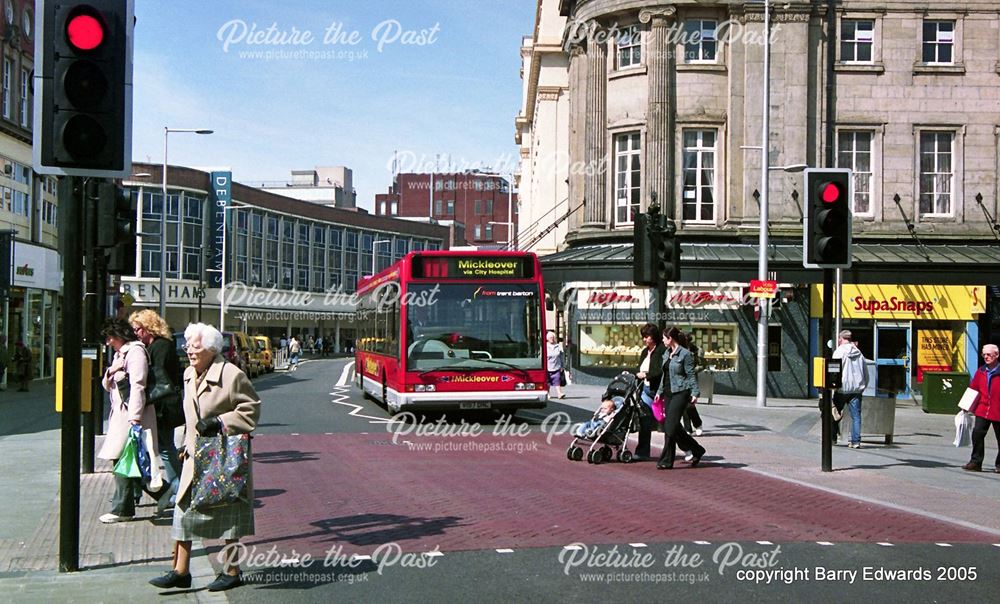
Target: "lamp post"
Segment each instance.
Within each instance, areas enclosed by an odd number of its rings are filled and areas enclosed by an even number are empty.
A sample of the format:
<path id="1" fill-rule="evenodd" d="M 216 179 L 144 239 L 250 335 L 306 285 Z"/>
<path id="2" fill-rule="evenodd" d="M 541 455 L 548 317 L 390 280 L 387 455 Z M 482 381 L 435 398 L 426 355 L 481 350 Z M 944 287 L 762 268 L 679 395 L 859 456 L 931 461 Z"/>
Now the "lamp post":
<path id="1" fill-rule="evenodd" d="M 374 276 L 377 272 L 376 268 L 377 252 L 377 248 L 379 244 L 386 243 L 391 243 L 393 240 L 373 240 L 372 251 L 373 256 L 372 261 L 372 275 Z"/>
<path id="2" fill-rule="evenodd" d="M 168 150 L 168 136 L 171 132 L 180 133 L 211 134 L 215 131 L 208 129 L 193 129 L 164 127 L 164 151 L 162 175 L 162 195 L 160 229 L 160 252 L 159 293 L 159 315 L 166 320 L 166 264 L 167 260 L 166 253 L 166 218 L 168 197 L 167 192 Z"/>

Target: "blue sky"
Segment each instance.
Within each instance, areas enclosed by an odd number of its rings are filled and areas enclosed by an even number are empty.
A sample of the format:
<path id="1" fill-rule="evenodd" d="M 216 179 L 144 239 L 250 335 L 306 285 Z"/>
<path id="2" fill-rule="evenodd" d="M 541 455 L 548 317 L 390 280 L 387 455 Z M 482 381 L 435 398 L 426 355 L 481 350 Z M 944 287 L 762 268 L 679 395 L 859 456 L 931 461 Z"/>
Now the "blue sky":
<path id="1" fill-rule="evenodd" d="M 520 107 L 520 42 L 533 28 L 534 2 L 526 0 L 288 0 L 281 2 L 214 0 L 169 2 L 137 0 L 134 52 L 133 158 L 137 161 L 163 162 L 163 128 L 213 128 L 213 135 L 170 134 L 169 163 L 201 167 L 231 166 L 236 181 L 290 180 L 290 170 L 343 164 L 353 169 L 359 205 L 370 210 L 374 194 L 390 186 L 393 154 L 397 150 L 411 169 L 433 164 L 436 153 L 460 167 L 506 161 L 508 168 L 517 160 L 513 120 Z M 267 61 L 258 53 L 287 54 Z"/>

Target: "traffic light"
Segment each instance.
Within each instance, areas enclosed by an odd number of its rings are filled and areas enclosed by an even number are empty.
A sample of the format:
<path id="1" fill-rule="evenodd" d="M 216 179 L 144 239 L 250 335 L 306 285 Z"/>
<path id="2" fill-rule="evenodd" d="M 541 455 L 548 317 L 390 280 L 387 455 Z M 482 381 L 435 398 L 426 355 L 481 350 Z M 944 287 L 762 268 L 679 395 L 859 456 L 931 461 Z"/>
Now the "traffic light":
<path id="1" fill-rule="evenodd" d="M 137 233 L 136 224 L 137 202 L 129 189 L 117 186 L 111 182 L 101 182 L 98 199 L 96 244 L 100 248 L 105 248 L 108 274 L 132 275 L 136 274 L 136 241 Z"/>
<path id="2" fill-rule="evenodd" d="M 131 172 L 132 53 L 133 0 L 50 0 L 42 3 L 36 18 L 34 131 L 34 168 L 37 173 L 101 177 L 124 177 Z"/>
<path id="3" fill-rule="evenodd" d="M 653 277 L 659 283 L 675 282 L 680 280 L 680 258 L 681 250 L 680 243 L 676 236 L 676 226 L 672 220 L 664 219 L 651 230 L 651 242 L 653 266 Z"/>
<path id="4" fill-rule="evenodd" d="M 640 286 L 655 286 L 656 282 L 653 271 L 654 267 L 651 242 L 651 231 L 652 223 L 659 217 L 637 212 L 634 217 L 633 224 L 633 282 Z"/>
<path id="5" fill-rule="evenodd" d="M 853 194 L 852 187 L 852 172 L 848 169 L 806 169 L 804 179 L 807 198 L 804 209 L 803 242 L 803 265 L 807 268 L 850 268 L 852 259 L 851 246 L 852 220 L 850 207 Z"/>

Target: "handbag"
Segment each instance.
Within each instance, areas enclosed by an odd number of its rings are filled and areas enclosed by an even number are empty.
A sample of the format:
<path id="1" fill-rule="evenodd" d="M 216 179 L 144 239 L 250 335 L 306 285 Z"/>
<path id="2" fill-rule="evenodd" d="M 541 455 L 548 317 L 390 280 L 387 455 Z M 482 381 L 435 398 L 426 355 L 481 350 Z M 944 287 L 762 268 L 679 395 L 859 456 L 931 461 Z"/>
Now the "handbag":
<path id="1" fill-rule="evenodd" d="M 249 456 L 250 440 L 249 433 L 230 436 L 221 434 L 213 437 L 197 437 L 193 458 L 195 471 L 190 505 L 200 511 L 219 506 L 228 505 L 246 500 L 246 490 L 249 474 Z"/>
<path id="2" fill-rule="evenodd" d="M 665 413 L 664 402 L 661 397 L 654 397 L 652 404 L 652 412 L 654 419 L 658 422 L 662 422 L 665 417 Z"/>
<path id="3" fill-rule="evenodd" d="M 567 386 L 567 377 L 566 373 L 564 369 L 560 369 L 560 373 L 559 378 L 560 386 L 563 387 Z"/>
<path id="4" fill-rule="evenodd" d="M 138 465 L 137 444 L 132 434 L 131 430 L 121 453 L 113 469 L 113 473 L 124 478 L 140 478 L 142 474 Z"/>
<path id="5" fill-rule="evenodd" d="M 229 435 L 221 434 L 209 437 L 197 436 L 193 456 L 194 472 L 190 504 L 196 510 L 205 511 L 211 508 L 245 501 L 250 467 L 250 434 Z M 201 419 L 200 408 L 196 398 L 195 407 L 199 420 Z"/>

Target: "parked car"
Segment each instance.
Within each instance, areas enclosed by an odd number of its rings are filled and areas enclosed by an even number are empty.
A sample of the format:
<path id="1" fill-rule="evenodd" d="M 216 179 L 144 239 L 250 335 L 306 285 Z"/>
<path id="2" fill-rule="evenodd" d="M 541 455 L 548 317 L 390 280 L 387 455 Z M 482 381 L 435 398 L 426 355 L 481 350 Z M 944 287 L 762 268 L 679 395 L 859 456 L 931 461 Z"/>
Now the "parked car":
<path id="1" fill-rule="evenodd" d="M 237 341 L 237 336 L 231 332 L 223 332 L 223 344 L 221 354 L 227 361 L 237 366 L 249 376 L 246 353 L 241 353 Z M 174 332 L 174 338 L 177 352 L 181 365 L 182 369 L 187 369 L 189 362 L 184 348 L 186 341 L 183 332 Z"/>
<path id="2" fill-rule="evenodd" d="M 257 342 L 259 351 L 265 372 L 273 372 L 275 368 L 274 357 L 269 338 L 265 336 L 257 335 L 252 338 Z"/>
<path id="3" fill-rule="evenodd" d="M 261 365 L 255 354 L 256 348 L 256 344 L 246 332 L 236 331 L 231 333 L 242 362 L 241 368 L 248 377 L 253 378 L 262 373 Z"/>

